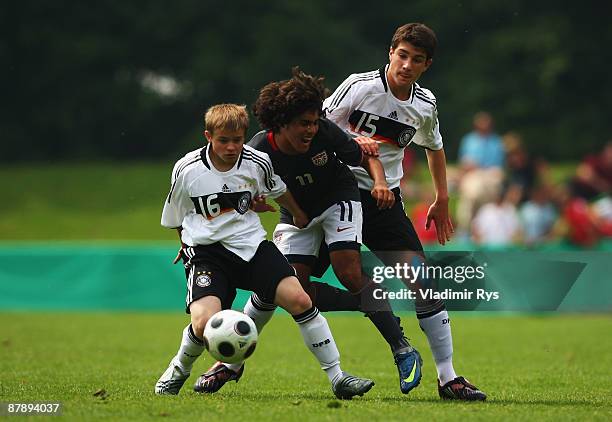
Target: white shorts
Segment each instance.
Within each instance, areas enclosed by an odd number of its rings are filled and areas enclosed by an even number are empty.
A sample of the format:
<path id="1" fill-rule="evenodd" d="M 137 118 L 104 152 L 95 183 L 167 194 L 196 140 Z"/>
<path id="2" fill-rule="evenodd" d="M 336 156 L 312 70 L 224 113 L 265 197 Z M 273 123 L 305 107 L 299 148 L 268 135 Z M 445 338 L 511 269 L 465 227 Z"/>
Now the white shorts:
<path id="1" fill-rule="evenodd" d="M 345 249 L 354 249 L 359 250 L 362 239 L 362 220 L 363 222 L 361 203 L 357 201 L 341 201 L 331 206 L 320 215 L 312 220 L 306 228 L 300 229 L 292 225 L 280 223 L 276 226 L 273 236 L 273 242 L 285 256 L 296 255 L 317 257 L 321 243 L 324 239 L 330 251 Z"/>

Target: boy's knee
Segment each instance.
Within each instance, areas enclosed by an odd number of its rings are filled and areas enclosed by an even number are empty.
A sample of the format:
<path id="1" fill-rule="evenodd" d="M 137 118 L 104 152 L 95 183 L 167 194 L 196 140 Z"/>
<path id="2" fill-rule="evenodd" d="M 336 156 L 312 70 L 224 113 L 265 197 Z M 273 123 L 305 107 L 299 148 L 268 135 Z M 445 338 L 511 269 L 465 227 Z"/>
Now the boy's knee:
<path id="1" fill-rule="evenodd" d="M 189 307 L 191 318 L 191 322 L 194 333 L 200 338 L 202 338 L 204 329 L 208 321 L 214 314 L 222 309 L 220 299 L 215 296 L 206 296 L 191 303 Z"/>
<path id="2" fill-rule="evenodd" d="M 215 313 L 204 310 L 202 310 L 191 314 L 191 322 L 194 333 L 200 338 L 203 338 L 203 332 L 206 325 L 208 321 L 212 316 Z"/>
<path id="3" fill-rule="evenodd" d="M 311 300 L 309 296 L 306 292 L 302 291 L 294 294 L 290 302 L 290 306 L 292 308 L 287 310 L 292 314 L 295 315 L 305 312 L 310 309 L 313 305 Z"/>

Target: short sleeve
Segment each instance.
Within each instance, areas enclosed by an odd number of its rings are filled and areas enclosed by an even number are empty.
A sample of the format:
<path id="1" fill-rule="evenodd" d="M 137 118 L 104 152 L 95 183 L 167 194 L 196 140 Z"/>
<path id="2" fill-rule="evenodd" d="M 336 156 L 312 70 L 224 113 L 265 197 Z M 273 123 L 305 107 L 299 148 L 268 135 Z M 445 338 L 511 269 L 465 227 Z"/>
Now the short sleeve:
<path id="1" fill-rule="evenodd" d="M 345 81 L 341 83 L 331 96 L 324 100 L 323 109 L 325 116 L 331 121 L 341 127 L 348 127 L 349 116 L 353 111 L 353 96 L 355 88 L 355 79 L 357 75 L 353 74 L 348 77 Z"/>
<path id="2" fill-rule="evenodd" d="M 436 108 L 433 108 L 430 116 L 427 116 L 422 126 L 415 135 L 414 142 L 418 145 L 431 150 L 439 150 L 443 148 L 442 137 L 440 133 L 438 114 Z"/>
<path id="3" fill-rule="evenodd" d="M 258 174 L 258 178 L 257 178 L 259 190 L 261 193 L 273 199 L 280 196 L 286 192 L 287 188 L 285 184 L 280 177 L 275 172 L 270 158 L 268 154 L 261 151 L 256 152 L 258 158 L 256 161 L 256 166 Z"/>
<path id="4" fill-rule="evenodd" d="M 162 226 L 170 228 L 177 228 L 181 226 L 184 218 L 188 213 L 192 206 L 191 201 L 184 187 L 184 173 L 177 174 L 177 168 L 179 164 L 178 162 L 173 171 L 171 181 L 171 187 L 163 207 L 161 221 Z"/>

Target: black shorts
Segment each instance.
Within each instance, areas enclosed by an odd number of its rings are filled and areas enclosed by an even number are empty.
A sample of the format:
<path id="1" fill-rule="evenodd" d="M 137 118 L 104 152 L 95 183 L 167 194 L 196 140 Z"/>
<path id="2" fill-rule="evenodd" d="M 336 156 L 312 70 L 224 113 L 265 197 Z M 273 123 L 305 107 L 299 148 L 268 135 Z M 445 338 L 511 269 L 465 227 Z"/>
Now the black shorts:
<path id="1" fill-rule="evenodd" d="M 379 256 L 385 263 L 395 264 L 403 259 L 403 254 L 397 255 L 388 252 L 414 251 L 421 255 L 424 250 L 412 223 L 405 213 L 399 187 L 392 190 L 395 196 L 395 202 L 392 208 L 383 210 L 378 209 L 376 202 L 369 191 L 360 189 L 363 216 L 362 233 L 362 243 L 368 247 L 373 253 L 382 252 Z M 330 264 L 329 254 L 324 244 L 322 243 L 317 260 L 313 265 L 312 276 L 320 278 L 324 274 Z"/>
<path id="2" fill-rule="evenodd" d="M 215 296 L 219 298 L 223 309 L 229 309 L 236 296 L 236 289 L 238 288 L 255 292 L 261 300 L 267 303 L 273 303 L 277 287 L 281 280 L 289 276 L 294 276 L 295 272 L 293 268 L 272 242 L 266 240 L 261 243 L 252 259 L 248 262 L 244 260 L 218 243 L 185 248 L 182 252 L 185 265 L 187 282 L 186 312 L 189 313 L 189 307 L 191 303 L 203 297 L 210 296 Z"/>
<path id="3" fill-rule="evenodd" d="M 362 238 L 364 243 L 372 252 L 383 251 L 415 251 L 422 252 L 423 248 L 411 221 L 405 214 L 399 188 L 396 188 L 392 190 L 395 195 L 395 202 L 392 208 L 383 210 L 378 209 L 376 202 L 369 191 L 360 189 L 363 215 Z"/>

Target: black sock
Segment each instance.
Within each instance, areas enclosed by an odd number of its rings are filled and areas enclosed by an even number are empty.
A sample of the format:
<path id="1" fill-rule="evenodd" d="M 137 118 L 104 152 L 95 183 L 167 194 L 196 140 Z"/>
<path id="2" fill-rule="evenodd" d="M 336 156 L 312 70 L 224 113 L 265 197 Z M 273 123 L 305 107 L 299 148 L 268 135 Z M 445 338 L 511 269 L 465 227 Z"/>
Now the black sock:
<path id="1" fill-rule="evenodd" d="M 321 282 L 311 282 L 310 287 L 308 292 L 311 297 L 314 304 L 320 311 L 360 311 L 360 299 L 359 295 L 355 295 L 346 290 L 340 289 Z"/>
<path id="2" fill-rule="evenodd" d="M 408 350 L 410 346 L 403 333 L 398 321 L 399 320 L 391 311 L 379 311 L 368 313 L 365 315 L 370 319 L 377 329 L 385 339 L 391 348 L 393 354 Z"/>
<path id="3" fill-rule="evenodd" d="M 391 348 L 393 354 L 405 351 L 410 349 L 410 345 L 404 336 L 400 323 L 400 319 L 394 315 L 390 304 L 387 299 L 376 299 L 374 291 L 380 287 L 376 283 L 370 282 L 360 291 L 361 306 L 366 315 L 385 339 Z"/>

